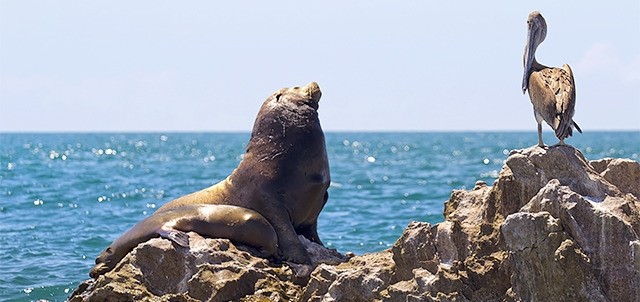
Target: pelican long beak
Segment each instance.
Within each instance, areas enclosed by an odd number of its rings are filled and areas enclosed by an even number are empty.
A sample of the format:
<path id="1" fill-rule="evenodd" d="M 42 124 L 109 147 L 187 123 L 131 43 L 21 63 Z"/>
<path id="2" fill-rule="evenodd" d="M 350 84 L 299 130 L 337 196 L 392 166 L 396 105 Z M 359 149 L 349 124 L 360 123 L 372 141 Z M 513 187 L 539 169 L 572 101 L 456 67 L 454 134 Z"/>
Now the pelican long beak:
<path id="1" fill-rule="evenodd" d="M 528 88 L 529 80 L 531 73 L 532 66 L 535 59 L 535 52 L 537 45 L 535 42 L 535 32 L 536 30 L 534 26 L 531 26 L 528 31 L 527 38 L 527 42 L 525 46 L 524 61 L 524 71 L 522 83 L 522 89 L 523 95 Z"/>

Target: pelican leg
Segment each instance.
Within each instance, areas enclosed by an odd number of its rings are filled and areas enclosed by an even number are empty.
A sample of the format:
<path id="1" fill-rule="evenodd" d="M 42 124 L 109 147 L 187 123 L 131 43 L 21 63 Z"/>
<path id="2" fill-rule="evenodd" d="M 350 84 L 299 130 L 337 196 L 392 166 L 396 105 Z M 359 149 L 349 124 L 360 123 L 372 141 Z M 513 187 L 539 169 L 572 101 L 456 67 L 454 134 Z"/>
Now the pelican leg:
<path id="1" fill-rule="evenodd" d="M 545 146 L 542 139 L 542 125 L 539 121 L 538 124 L 538 146 L 544 148 Z"/>

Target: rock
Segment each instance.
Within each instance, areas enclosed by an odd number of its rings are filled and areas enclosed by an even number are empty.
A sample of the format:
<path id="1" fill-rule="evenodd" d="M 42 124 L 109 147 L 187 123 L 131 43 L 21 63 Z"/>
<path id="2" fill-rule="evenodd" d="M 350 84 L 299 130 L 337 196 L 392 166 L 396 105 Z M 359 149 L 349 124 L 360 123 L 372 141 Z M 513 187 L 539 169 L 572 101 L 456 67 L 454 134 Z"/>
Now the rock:
<path id="1" fill-rule="evenodd" d="M 496 201 L 512 200 L 516 201 L 500 205 L 504 207 L 500 214 L 504 216 L 516 212 L 525 204 L 543 187 L 552 179 L 556 179 L 563 185 L 570 187 L 572 191 L 584 196 L 588 196 L 602 200 L 606 196 L 621 196 L 622 192 L 606 180 L 592 168 L 579 150 L 567 145 L 561 145 L 546 149 L 534 147 L 513 152 L 507 160 L 498 178 L 498 186 L 504 186 L 495 193 L 507 194 Z"/>
<path id="2" fill-rule="evenodd" d="M 487 225 L 491 230 L 492 223 L 485 218 L 490 210 L 486 201 L 491 191 L 491 187 L 484 185 L 474 187 L 472 191 L 458 190 L 453 190 L 451 197 L 445 204 L 444 217 L 445 215 L 445 221 L 437 225 L 436 243 L 439 253 L 440 259 L 446 263 L 451 263 L 456 260 L 462 261 L 467 258 L 470 253 L 478 247 L 477 244 L 482 236 L 483 230 L 487 230 Z"/>
<path id="3" fill-rule="evenodd" d="M 509 259 L 512 289 L 518 298 L 524 301 L 607 301 L 602 289 L 591 269 L 590 260 L 563 229 L 560 221 L 547 212 L 537 213 L 517 213 L 510 215 L 502 226 L 502 232 L 505 238 L 506 244 L 510 252 Z"/>
<path id="4" fill-rule="evenodd" d="M 431 227 L 428 223 L 422 222 L 411 222 L 404 231 L 400 238 L 396 242 L 392 248 L 393 260 L 396 265 L 396 269 L 394 273 L 394 280 L 408 280 L 413 278 L 413 269 L 422 268 L 432 273 L 437 272 L 437 268 L 440 261 L 436 257 L 436 246 L 432 240 Z"/>
<path id="5" fill-rule="evenodd" d="M 170 300 L 175 301 L 493 301 L 640 301 L 640 176 L 640 163 L 625 159 L 605 159 L 588 162 L 580 151 L 570 146 L 556 146 L 545 149 L 536 147 L 514 151 L 508 158 L 493 186 L 478 181 L 472 190 L 454 190 L 444 209 L 445 221 L 432 226 L 424 222 L 411 222 L 391 249 L 376 253 L 346 256 L 300 238 L 316 266 L 308 280 L 296 280 L 289 265 L 272 263 L 251 254 L 223 239 L 206 239 L 190 232 L 191 244 L 189 249 L 177 248 L 165 239 L 153 239 L 140 245 L 120 262 L 114 270 L 96 279 L 83 282 L 70 297 L 70 301 Z"/>
<path id="6" fill-rule="evenodd" d="M 336 266 L 330 265 L 320 265 L 312 274 L 310 282 L 304 289 L 299 301 L 378 301 L 386 297 L 384 292 L 389 285 L 390 281 L 395 265 L 392 259 L 392 254 L 388 251 L 383 252 L 368 254 L 351 258 L 348 262 L 340 264 Z"/>
<path id="7" fill-rule="evenodd" d="M 225 239 L 212 239 L 204 238 L 190 231 L 190 249 L 176 247 L 167 239 L 155 238 L 141 244 L 130 253 L 111 271 L 93 280 L 85 281 L 72 295 L 68 301 L 139 301 L 156 299 L 178 301 L 225 301 L 238 300 L 248 295 L 268 301 L 275 300 L 287 300 L 300 294 L 301 288 L 293 282 L 293 274 L 288 266 L 271 264 L 268 260 L 256 257 Z M 348 260 L 334 250 L 330 250 L 304 239 L 303 243 L 311 255 L 316 264 L 327 263 L 336 264 Z"/>
<path id="8" fill-rule="evenodd" d="M 640 200 L 640 163 L 629 159 L 617 159 L 608 158 L 594 161 L 590 161 L 590 163 L 599 174 L 612 184 L 616 186 L 622 193 L 630 193 Z"/>
<path id="9" fill-rule="evenodd" d="M 597 298 L 597 294 L 604 293 L 615 301 L 621 301 L 632 296 L 640 297 L 640 264 L 635 259 L 635 248 L 631 243 L 638 239 L 637 225 L 640 221 L 638 217 L 638 200 L 629 194 L 626 198 L 607 196 L 603 202 L 593 202 L 563 186 L 556 180 L 551 180 L 523 209 L 523 215 L 533 212 L 544 213 L 550 216 L 556 217 L 571 244 L 576 252 L 584 256 L 585 261 L 570 263 L 561 267 L 563 269 L 575 268 L 582 264 L 583 270 L 582 274 L 574 273 L 569 275 L 586 275 L 589 279 L 577 284 L 589 285 L 587 289 L 598 290 L 594 293 L 587 294 L 584 298 L 588 301 L 606 301 L 605 297 Z M 520 232 L 528 232 L 534 228 L 522 226 Z M 549 257 L 555 255 L 553 251 L 546 251 Z M 596 274 L 588 270 L 598 270 Z M 576 297 L 566 297 L 574 301 Z M 544 254 L 538 250 L 537 255 Z M 518 214 L 508 216 L 508 220 L 513 216 Z M 596 278 L 602 282 L 595 282 Z M 626 216 L 624 212 L 631 214 Z"/>

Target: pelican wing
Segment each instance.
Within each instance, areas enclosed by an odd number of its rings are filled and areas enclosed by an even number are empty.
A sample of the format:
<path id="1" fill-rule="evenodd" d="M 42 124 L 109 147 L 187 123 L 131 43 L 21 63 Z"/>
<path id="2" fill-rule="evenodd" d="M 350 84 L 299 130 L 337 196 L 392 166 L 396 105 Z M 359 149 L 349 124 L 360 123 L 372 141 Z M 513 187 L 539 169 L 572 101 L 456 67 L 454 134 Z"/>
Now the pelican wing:
<path id="1" fill-rule="evenodd" d="M 565 138 L 572 135 L 572 126 L 574 125 L 573 118 L 575 111 L 575 100 L 576 96 L 574 79 L 572 71 L 568 64 L 564 64 L 561 70 L 560 86 L 562 91 L 559 97 L 556 98 L 559 105 L 559 114 L 560 120 L 558 128 L 556 130 L 556 135 L 559 137 Z"/>
<path id="2" fill-rule="evenodd" d="M 548 67 L 532 73 L 529 85 L 529 94 L 535 110 L 554 130 L 557 137 L 561 140 L 572 135 L 572 130 L 575 99 L 575 86 L 572 72 L 569 66 L 565 64 L 562 69 Z"/>

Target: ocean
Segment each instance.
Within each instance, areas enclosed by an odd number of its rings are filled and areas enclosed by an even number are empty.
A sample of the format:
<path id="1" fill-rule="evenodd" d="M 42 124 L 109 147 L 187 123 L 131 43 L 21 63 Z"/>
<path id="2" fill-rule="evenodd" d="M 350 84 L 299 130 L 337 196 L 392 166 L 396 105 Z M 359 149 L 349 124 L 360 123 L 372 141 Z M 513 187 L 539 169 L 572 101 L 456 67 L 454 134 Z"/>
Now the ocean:
<path id="1" fill-rule="evenodd" d="M 118 133 L 0 134 L 0 301 L 34 301 L 40 299 L 63 302 L 80 282 L 86 279 L 97 255 L 122 233 L 172 199 L 209 186 L 228 176 L 241 159 L 250 133 Z M 325 245 L 344 253 L 349 251 L 359 254 L 379 251 L 390 248 L 410 221 L 424 221 L 434 224 L 443 220 L 443 205 L 454 189 L 471 189 L 479 179 L 492 184 L 511 150 L 529 147 L 537 143 L 536 132 L 434 132 L 430 133 L 325 133 L 332 178 L 328 202 L 318 219 L 319 233 Z M 587 132 L 565 140 L 580 149 L 588 159 L 620 157 L 640 160 L 640 132 Z M 554 145 L 557 141 L 552 133 L 545 133 L 545 142 Z"/>

